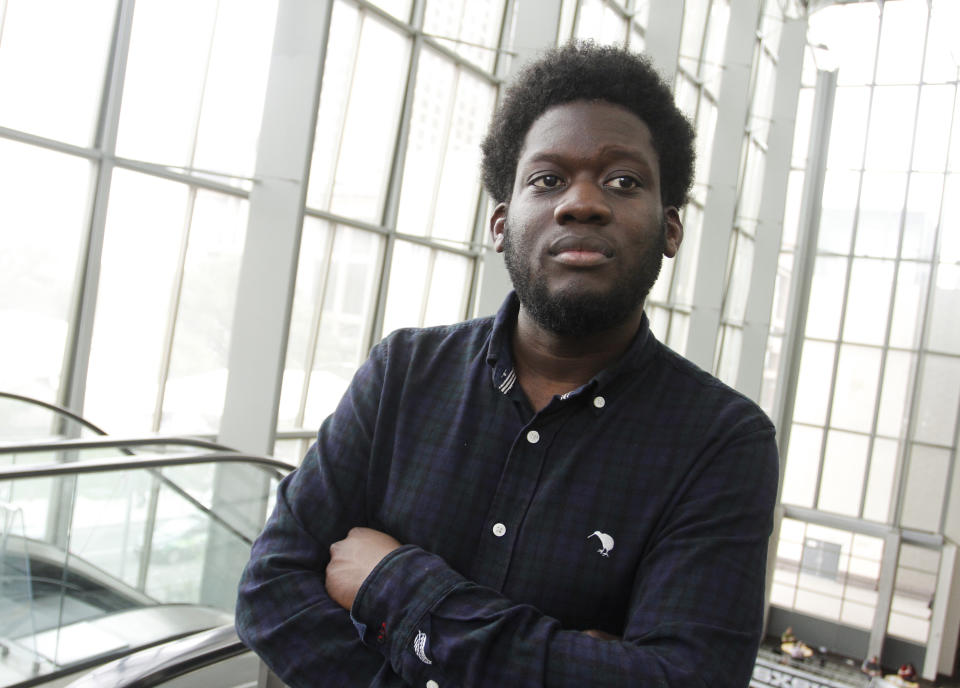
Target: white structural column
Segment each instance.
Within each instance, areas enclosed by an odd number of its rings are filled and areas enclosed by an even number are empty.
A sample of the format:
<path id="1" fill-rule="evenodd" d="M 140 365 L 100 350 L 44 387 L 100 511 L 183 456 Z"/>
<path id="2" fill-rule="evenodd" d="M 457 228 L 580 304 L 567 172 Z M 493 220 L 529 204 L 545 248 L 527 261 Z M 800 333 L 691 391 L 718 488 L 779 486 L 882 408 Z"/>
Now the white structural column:
<path id="1" fill-rule="evenodd" d="M 512 7 L 513 17 L 506 20 L 507 27 L 512 25 L 512 30 L 507 34 L 507 44 L 501 47 L 515 55 L 511 60 L 501 60 L 498 76 L 506 77 L 515 73 L 525 64 L 544 50 L 555 46 L 560 20 L 561 0 L 515 0 Z M 474 315 L 485 316 L 495 313 L 512 286 L 501 255 L 493 251 L 488 232 L 485 232 L 482 279 L 477 296 Z"/>
<path id="2" fill-rule="evenodd" d="M 758 19 L 760 10 L 760 0 L 741 0 L 732 3 L 723 61 L 724 69 L 718 100 L 718 115 L 712 151 L 711 163 L 699 251 L 698 266 L 685 356 L 705 370 L 712 370 L 722 306 L 727 255 L 735 216 L 741 151 L 749 107 L 750 85 Z"/>
<path id="3" fill-rule="evenodd" d="M 684 8 L 684 3 L 676 0 L 652 0 L 650 8 L 648 24 L 645 35 L 644 53 L 649 56 L 664 78 L 672 84 L 675 78 L 679 55 Z"/>
<path id="4" fill-rule="evenodd" d="M 782 28 L 771 122 L 767 140 L 767 152 L 749 293 L 745 311 L 742 343 L 736 388 L 756 401 L 760 398 L 764 364 L 777 271 L 789 174 L 791 165 L 795 125 L 806 36 L 807 20 L 803 19 L 787 19 Z"/>
<path id="5" fill-rule="evenodd" d="M 308 171 L 311 156 L 324 53 L 332 3 L 328 0 L 280 0 L 255 171 L 256 182 L 250 194 L 248 222 L 231 337 L 227 385 L 219 441 L 242 451 L 261 454 L 269 452 L 273 444 L 299 250 Z"/>
<path id="6" fill-rule="evenodd" d="M 898 560 L 900 551 L 900 531 L 890 532 L 885 538 L 884 549 L 880 569 L 880 575 L 877 585 L 877 603 L 874 614 L 874 618 L 870 633 L 866 657 L 877 655 L 883 660 L 882 653 L 892 601 Z"/>
<path id="7" fill-rule="evenodd" d="M 312 150 L 323 62 L 332 6 L 328 0 L 280 0 L 255 169 L 256 183 L 250 195 L 247 232 L 239 279 L 229 359 L 229 372 L 219 441 L 247 453 L 264 454 L 272 451 L 299 250 L 308 171 Z M 264 471 L 226 463 L 216 470 L 211 508 L 252 538 L 262 527 L 269 486 Z M 235 600 L 236 580 L 224 580 L 224 571 L 239 573 L 250 554 L 245 543 L 218 530 L 209 532 L 201 588 L 201 602 L 231 609 Z"/>

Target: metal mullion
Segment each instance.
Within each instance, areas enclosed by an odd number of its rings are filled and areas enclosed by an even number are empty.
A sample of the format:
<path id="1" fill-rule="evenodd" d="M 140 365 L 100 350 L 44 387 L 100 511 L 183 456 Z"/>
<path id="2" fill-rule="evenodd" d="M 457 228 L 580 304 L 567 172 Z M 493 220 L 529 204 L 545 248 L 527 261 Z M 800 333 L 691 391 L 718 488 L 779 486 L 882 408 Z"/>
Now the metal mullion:
<path id="1" fill-rule="evenodd" d="M 83 147 L 10 128 L 0 126 L 0 138 L 7 139 L 57 152 L 85 158 L 93 162 L 100 162 L 104 157 L 102 151 L 96 148 Z"/>
<path id="2" fill-rule="evenodd" d="M 184 172 L 179 172 L 172 168 L 154 163 L 104 155 L 104 162 L 108 161 L 112 167 L 128 170 L 161 178 L 248 200 L 250 194 L 249 190 L 197 176 Z"/>
<path id="3" fill-rule="evenodd" d="M 410 52 L 407 79 L 394 152 L 393 162 L 387 187 L 387 194 L 382 217 L 383 226 L 387 229 L 381 260 L 380 281 L 375 301 L 373 321 L 370 328 L 368 347 L 372 347 L 382 334 L 394 245 L 396 240 L 396 227 L 400 201 L 400 192 L 414 105 L 417 77 L 424 40 L 422 33 L 417 33 L 413 35 Z M 412 11 L 415 25 L 422 27 L 426 0 L 414 0 Z"/>
<path id="4" fill-rule="evenodd" d="M 159 432 L 166 385 L 168 380 L 179 310 L 182 294 L 185 268 L 197 191 L 195 188 L 189 188 L 186 203 L 184 223 L 168 312 L 167 322 L 164 334 L 161 363 L 159 369 L 158 386 L 152 423 L 152 432 Z"/>
<path id="5" fill-rule="evenodd" d="M 484 69 L 465 58 L 455 51 L 445 46 L 432 36 L 424 34 L 420 34 L 424 42 L 434 50 L 440 53 L 445 57 L 471 72 L 476 76 L 494 85 L 499 85 L 503 81 Z"/>
<path id="6" fill-rule="evenodd" d="M 319 292 L 316 299 L 308 339 L 308 343 L 305 351 L 306 357 L 304 364 L 304 378 L 301 385 L 301 390 L 297 413 L 295 417 L 295 423 L 297 427 L 303 427 L 305 420 L 305 412 L 311 377 L 316 357 L 316 347 L 319 340 L 319 334 L 332 261 L 333 248 L 337 232 L 337 224 L 332 224 L 328 233 L 324 255 L 326 259 Z"/>
<path id="7" fill-rule="evenodd" d="M 110 158 L 115 150 L 124 76 L 132 26 L 134 9 L 133 0 L 119 0 L 116 21 L 105 80 L 104 91 L 96 137 L 96 156 L 100 158 L 99 169 L 93 184 L 89 226 L 82 250 L 72 305 L 72 314 L 65 348 L 60 387 L 57 397 L 58 404 L 79 413 L 83 406 L 92 340 L 106 219 L 107 203 L 112 177 L 113 164 Z"/>

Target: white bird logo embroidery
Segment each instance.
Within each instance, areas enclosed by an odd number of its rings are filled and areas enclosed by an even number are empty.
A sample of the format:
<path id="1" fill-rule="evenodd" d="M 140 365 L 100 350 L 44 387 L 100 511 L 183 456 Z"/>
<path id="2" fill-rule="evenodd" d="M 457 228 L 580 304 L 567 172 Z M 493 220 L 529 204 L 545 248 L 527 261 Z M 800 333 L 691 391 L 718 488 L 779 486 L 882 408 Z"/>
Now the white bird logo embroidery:
<path id="1" fill-rule="evenodd" d="M 594 531 L 588 538 L 596 536 L 600 539 L 601 549 L 597 550 L 603 557 L 609 557 L 609 553 L 614 547 L 614 539 L 608 534 L 598 531 Z"/>

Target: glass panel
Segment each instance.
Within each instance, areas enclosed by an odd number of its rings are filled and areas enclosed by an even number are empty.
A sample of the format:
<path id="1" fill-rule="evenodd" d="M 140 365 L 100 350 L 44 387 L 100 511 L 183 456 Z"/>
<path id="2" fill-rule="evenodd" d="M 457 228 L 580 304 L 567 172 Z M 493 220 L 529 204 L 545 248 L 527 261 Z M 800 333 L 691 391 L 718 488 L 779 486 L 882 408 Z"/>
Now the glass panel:
<path id="1" fill-rule="evenodd" d="M 672 315 L 669 336 L 666 344 L 675 351 L 683 355 L 686 345 L 689 329 L 689 315 L 685 313 L 674 311 Z"/>
<path id="2" fill-rule="evenodd" d="M 835 63 L 844 67 L 838 71 L 838 84 L 866 84 L 872 81 L 879 23 L 879 9 L 875 3 L 861 3 L 852 5 L 827 7 L 811 15 L 808 43 L 813 44 L 821 43 L 827 45 Z"/>
<path id="3" fill-rule="evenodd" d="M 872 428 L 880 366 L 881 350 L 858 346 L 842 345 L 840 349 L 831 419 L 831 425 L 838 428 L 869 433 Z"/>
<path id="4" fill-rule="evenodd" d="M 892 635 L 924 644 L 928 638 L 933 599 L 939 565 L 939 552 L 903 543 L 900 551 L 887 632 Z"/>
<path id="5" fill-rule="evenodd" d="M 343 226 L 337 226 L 323 287 L 322 308 L 312 324 L 316 340 L 313 353 L 313 360 L 303 412 L 302 427 L 317 428 L 326 416 L 333 411 L 357 368 L 366 357 L 369 350 L 370 332 L 382 263 L 383 237 L 372 233 Z M 314 262 L 321 260 L 321 256 L 316 254 L 310 259 Z M 321 304 L 319 300 L 313 303 L 314 307 Z"/>
<path id="6" fill-rule="evenodd" d="M 956 231 L 960 224 L 960 174 L 951 174 L 947 176 L 943 196 L 943 208 L 940 226 L 940 244 L 938 248 L 938 254 L 940 261 L 949 263 L 960 264 L 960 231 Z"/>
<path id="7" fill-rule="evenodd" d="M 212 38 L 216 21 L 217 3 L 211 0 L 196 1 L 192 0 L 150 0 L 136 4 L 126 71 L 116 150 L 119 156 L 174 166 L 189 166 L 191 162 Z"/>
<path id="8" fill-rule="evenodd" d="M 725 318 L 742 323 L 744 318 L 754 259 L 754 239 L 736 230 L 736 245 L 734 261 L 729 278 L 729 285 L 724 306 Z"/>
<path id="9" fill-rule="evenodd" d="M 942 172 L 946 166 L 948 149 L 944 144 L 948 139 L 950 132 L 950 113 L 953 107 L 956 90 L 956 86 L 924 86 L 921 90 L 916 136 L 914 147 L 912 168 L 918 170 Z"/>
<path id="10" fill-rule="evenodd" d="M 0 7 L 0 94 L 0 125 L 42 136 L 84 146 L 92 144 L 98 118 L 117 5 L 116 0 L 91 0 L 79 3 L 68 0 L 59 0 L 40 3 L 33 0 L 6 0 Z"/>
<path id="11" fill-rule="evenodd" d="M 904 258 L 930 259 L 936 234 L 944 182 L 943 175 L 914 173 L 910 177 L 908 198 L 905 214 L 904 233 L 901 254 Z"/>
<path id="12" fill-rule="evenodd" d="M 277 14 L 277 0 L 232 0 L 217 4 L 217 23 L 211 42 L 209 59 L 203 92 L 202 109 L 199 116 L 194 164 L 198 169 L 215 170 L 241 176 L 253 176 L 257 142 L 260 129 Z"/>
<path id="13" fill-rule="evenodd" d="M 875 438 L 871 458 L 863 512 L 863 518 L 884 523 L 889 523 L 890 519 L 891 498 L 896 470 L 897 454 L 899 449 L 899 443 L 894 440 Z"/>
<path id="14" fill-rule="evenodd" d="M 110 195 L 84 410 L 84 415 L 113 433 L 131 433 L 154 430 L 153 417 L 158 395 L 158 385 L 170 319 L 187 207 L 188 186 L 124 170 L 114 170 Z"/>
<path id="15" fill-rule="evenodd" d="M 381 222 L 408 66 L 409 40 L 373 17 L 359 14 L 356 9 L 344 2 L 335 2 L 331 25 L 330 42 L 327 52 L 307 197 L 308 206 L 375 223 Z"/>
<path id="16" fill-rule="evenodd" d="M 953 0 L 933 0 L 927 40 L 924 73 L 923 77 L 925 82 L 939 82 L 956 80 L 958 59 L 956 52 L 956 40 L 955 27 L 960 25 L 960 6 Z"/>
<path id="17" fill-rule="evenodd" d="M 579 11 L 576 34 L 578 38 L 593 39 L 602 44 L 624 44 L 626 37 L 627 23 L 621 15 L 611 8 L 602 0 L 581 0 Z"/>
<path id="18" fill-rule="evenodd" d="M 825 178 L 825 184 L 821 201 L 822 205 L 818 238 L 818 247 L 820 251 L 845 255 L 849 254 L 860 180 L 860 173 L 827 171 Z"/>
<path id="19" fill-rule="evenodd" d="M 948 474 L 950 463 L 950 451 L 943 449 L 914 444 L 911 449 L 900 523 L 905 527 L 932 532 L 940 532 L 941 514 L 948 481 Z"/>
<path id="20" fill-rule="evenodd" d="M 844 320 L 843 337 L 846 341 L 879 345 L 885 341 L 895 262 L 867 259 L 853 259 Z"/>
<path id="21" fill-rule="evenodd" d="M 430 288 L 423 319 L 423 326 L 453 324 L 465 318 L 470 271 L 473 262 L 466 257 L 442 251 L 435 251 Z"/>
<path id="22" fill-rule="evenodd" d="M 206 191 L 197 191 L 195 200 L 171 354 L 169 374 L 165 391 L 160 429 L 165 432 L 218 432 L 226 387 L 229 349 L 238 277 L 246 227 L 247 201 Z"/>
<path id="23" fill-rule="evenodd" d="M 895 438 L 902 438 L 908 421 L 909 411 L 908 396 L 914 370 L 915 354 L 889 350 L 884 364 L 885 368 L 876 430 L 877 434 Z"/>
<path id="24" fill-rule="evenodd" d="M 919 81 L 923 56 L 924 43 L 922 39 L 926 31 L 927 12 L 925 2 L 907 0 L 902 2 L 888 3 L 884 4 L 876 78 L 878 83 L 915 83 Z"/>
<path id="25" fill-rule="evenodd" d="M 416 234 L 427 233 L 434 238 L 462 244 L 469 243 L 473 233 L 480 190 L 479 182 L 475 181 L 476 173 L 480 166 L 480 153 L 479 144 L 483 137 L 495 102 L 496 91 L 492 86 L 463 70 L 459 76 L 455 101 L 436 191 L 434 215 L 430 226 L 412 226 L 401 217 L 398 221 L 398 230 Z"/>
<path id="26" fill-rule="evenodd" d="M 688 305 L 692 303 L 699 257 L 699 244 L 703 213 L 701 208 L 693 204 L 688 204 L 683 212 L 684 239 L 675 261 L 679 261 L 675 269 L 674 303 Z"/>
<path id="27" fill-rule="evenodd" d="M 807 340 L 804 344 L 801 359 L 793 420 L 797 422 L 821 425 L 825 423 L 834 360 L 835 344 Z"/>
<path id="28" fill-rule="evenodd" d="M 6 140 L 0 139 L 0 302 L 0 377 L 2 389 L 52 401 L 56 399 L 72 313 L 75 283 L 87 225 L 92 166 L 85 160 Z"/>
<path id="29" fill-rule="evenodd" d="M 383 335 L 403 327 L 416 327 L 421 325 L 428 280 L 430 275 L 431 251 L 428 247 L 399 240 L 394 243 L 391 265 L 390 281 L 384 318 Z"/>
<path id="30" fill-rule="evenodd" d="M 696 120 L 696 138 L 695 142 L 696 154 L 696 180 L 701 182 L 704 186 L 694 187 L 693 194 L 698 200 L 703 201 L 706 193 L 706 184 L 709 179 L 713 142 L 716 131 L 716 125 L 718 114 L 717 106 L 708 98 L 704 97 L 700 99 L 698 113 Z"/>
<path id="31" fill-rule="evenodd" d="M 941 264 L 937 268 L 932 301 L 931 313 L 929 314 L 930 322 L 929 348 L 941 352 L 960 354 L 960 294 L 960 265 Z"/>
<path id="32" fill-rule="evenodd" d="M 919 346 L 928 288 L 930 269 L 929 264 L 922 263 L 902 262 L 900 266 L 897 281 L 890 338 L 890 345 L 905 348 L 915 349 Z"/>
<path id="33" fill-rule="evenodd" d="M 739 327 L 724 326 L 722 341 L 719 353 L 719 361 L 717 367 L 717 377 L 730 386 L 734 386 L 736 382 L 742 345 L 742 331 Z"/>
<path id="34" fill-rule="evenodd" d="M 803 88 L 799 91 L 796 118 L 796 123 L 793 144 L 791 166 L 805 169 L 808 150 L 814 98 L 814 88 Z"/>
<path id="35" fill-rule="evenodd" d="M 712 0 L 700 70 L 705 89 L 714 95 L 718 95 L 723 74 L 724 53 L 730 14 L 729 0 Z"/>
<path id="36" fill-rule="evenodd" d="M 680 65 L 687 69 L 690 73 L 697 75 L 699 71 L 699 59 L 701 52 L 709 5 L 709 0 L 689 0 L 684 3 L 680 51 Z"/>
<path id="37" fill-rule="evenodd" d="M 699 89 L 696 84 L 681 71 L 679 71 L 676 77 L 676 81 L 674 89 L 675 95 L 675 102 L 685 115 L 692 120 L 696 117 L 699 94 Z"/>
<path id="38" fill-rule="evenodd" d="M 838 335 L 843 303 L 843 297 L 848 259 L 828 256 L 819 256 L 815 262 L 813 279 L 810 290 L 806 327 L 806 336 L 828 339 L 835 339 Z"/>
<path id="39" fill-rule="evenodd" d="M 818 471 L 820 463 L 822 429 L 797 424 L 793 424 L 791 432 L 781 499 L 783 503 L 792 504 L 809 508 L 813 506 Z"/>
<path id="40" fill-rule="evenodd" d="M 424 27 L 426 33 L 437 38 L 443 37 L 442 43 L 473 63 L 489 71 L 493 69 L 504 11 L 504 0 L 433 0 L 427 3 Z"/>
<path id="41" fill-rule="evenodd" d="M 911 131 L 915 118 L 918 88 L 911 86 L 891 86 L 889 87 L 877 87 L 874 91 L 867 145 L 866 167 L 870 169 L 896 171 L 909 169 L 912 138 L 904 132 Z"/>
<path id="42" fill-rule="evenodd" d="M 863 158 L 870 93 L 868 89 L 861 88 L 841 87 L 836 90 L 827 161 L 828 170 L 860 169 L 863 163 Z M 825 191 L 830 188 L 830 184 L 825 184 Z M 856 199 L 850 199 L 851 204 Z"/>
<path id="43" fill-rule="evenodd" d="M 867 436 L 837 431 L 828 431 L 817 509 L 855 517 L 859 515 L 861 493 L 863 488 L 864 476 L 869 440 Z"/>
<path id="44" fill-rule="evenodd" d="M 952 446 L 958 406 L 960 399 L 960 359 L 956 358 L 931 354 L 927 354 L 924 358 L 916 425 L 914 431 L 914 439 L 923 442 Z"/>
<path id="45" fill-rule="evenodd" d="M 805 172 L 793 169 L 789 174 L 785 205 L 785 209 L 781 241 L 783 249 L 788 250 L 795 248 L 797 239 L 801 208 Z"/>
<path id="46" fill-rule="evenodd" d="M 898 248 L 902 213 L 906 192 L 907 174 L 897 174 L 866 172 L 863 176 L 863 182 L 861 194 L 855 254 L 879 257 L 896 257 Z"/>

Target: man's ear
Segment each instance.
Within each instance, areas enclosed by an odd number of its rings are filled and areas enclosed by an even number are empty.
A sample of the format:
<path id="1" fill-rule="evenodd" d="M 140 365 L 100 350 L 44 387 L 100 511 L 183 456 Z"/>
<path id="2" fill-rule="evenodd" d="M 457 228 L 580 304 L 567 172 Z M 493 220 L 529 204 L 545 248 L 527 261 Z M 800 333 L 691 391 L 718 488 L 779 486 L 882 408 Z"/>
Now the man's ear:
<path id="1" fill-rule="evenodd" d="M 504 251 L 505 231 L 505 225 L 508 207 L 506 203 L 499 203 L 494 209 L 490 219 L 490 231 L 495 251 L 499 253 Z"/>
<path id="2" fill-rule="evenodd" d="M 664 255 L 672 259 L 676 255 L 683 238 L 683 226 L 680 217 L 680 211 L 674 206 L 667 206 L 664 210 L 665 234 L 665 242 Z"/>

